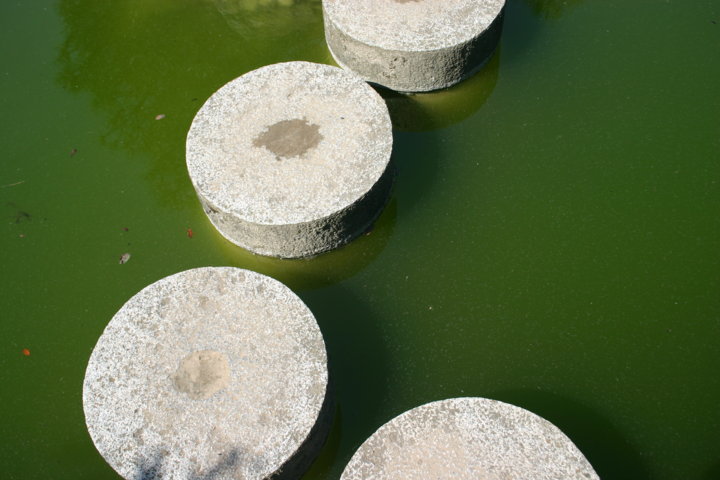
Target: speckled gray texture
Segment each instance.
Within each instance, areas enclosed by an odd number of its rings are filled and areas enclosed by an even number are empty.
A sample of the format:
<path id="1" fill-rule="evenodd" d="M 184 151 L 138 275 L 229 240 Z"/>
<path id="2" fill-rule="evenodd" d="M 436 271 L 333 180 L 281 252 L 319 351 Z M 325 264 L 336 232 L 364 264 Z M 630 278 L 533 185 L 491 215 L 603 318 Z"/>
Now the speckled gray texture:
<path id="1" fill-rule="evenodd" d="M 299 478 L 319 448 L 329 427 L 327 358 L 322 336 L 311 312 L 298 297 L 276 280 L 250 271 L 226 267 L 206 267 L 178 273 L 150 285 L 131 298 L 110 321 L 90 356 L 83 388 L 83 403 L 87 426 L 96 447 L 111 466 L 127 480 L 176 479 L 247 480 L 273 478 Z"/>
<path id="2" fill-rule="evenodd" d="M 498 401 L 481 398 L 456 398 L 423 405 L 402 414 L 383 426 L 361 445 L 344 470 L 340 480 L 588 480 L 600 479 L 583 455 L 557 427 L 529 411 Z"/>
<path id="3" fill-rule="evenodd" d="M 381 97 L 359 77 L 336 67 L 305 62 L 289 62 L 264 67 L 250 72 L 228 83 L 211 96 L 196 115 L 187 137 L 187 161 L 190 177 L 206 212 L 217 229 L 232 242 L 258 254 L 289 258 L 310 256 L 345 244 L 366 230 L 380 213 L 389 196 L 394 171 L 390 163 L 392 144 L 392 126 L 387 108 Z M 293 134 L 311 136 L 294 155 L 286 142 L 269 140 L 282 130 L 281 125 L 293 125 L 303 127 Z"/>
<path id="4" fill-rule="evenodd" d="M 417 92 L 436 90 L 451 86 L 470 76 L 480 69 L 493 53 L 500 38 L 505 0 L 323 0 L 326 41 L 331 52 L 338 64 L 357 73 L 366 80 L 398 91 Z"/>

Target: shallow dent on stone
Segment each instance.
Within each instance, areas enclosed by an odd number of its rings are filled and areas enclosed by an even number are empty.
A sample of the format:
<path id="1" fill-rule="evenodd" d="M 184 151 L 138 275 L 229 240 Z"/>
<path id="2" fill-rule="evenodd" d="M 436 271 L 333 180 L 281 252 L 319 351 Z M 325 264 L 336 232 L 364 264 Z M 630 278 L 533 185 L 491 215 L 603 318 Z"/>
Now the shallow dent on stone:
<path id="1" fill-rule="evenodd" d="M 177 391 L 187 394 L 191 399 L 198 400 L 205 399 L 222 390 L 229 384 L 230 376 L 229 362 L 224 354 L 211 350 L 194 351 L 182 359 L 172 378 L 173 385 Z"/>
<path id="2" fill-rule="evenodd" d="M 300 157 L 310 150 L 318 145 L 323 138 L 319 131 L 319 126 L 311 123 L 303 119 L 295 119 L 291 120 L 282 120 L 268 127 L 259 135 L 253 141 L 253 146 L 258 147 L 264 147 L 278 157 L 283 157 L 287 158 L 296 157 Z"/>

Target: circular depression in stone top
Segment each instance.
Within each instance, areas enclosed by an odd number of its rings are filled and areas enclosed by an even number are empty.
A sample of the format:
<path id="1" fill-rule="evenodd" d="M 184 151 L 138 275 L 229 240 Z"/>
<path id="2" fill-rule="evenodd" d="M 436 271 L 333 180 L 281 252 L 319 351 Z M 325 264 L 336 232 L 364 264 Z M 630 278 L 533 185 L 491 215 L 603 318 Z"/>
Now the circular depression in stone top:
<path id="1" fill-rule="evenodd" d="M 323 339 L 312 314 L 296 295 L 276 280 L 254 272 L 228 267 L 206 267 L 187 271 L 164 278 L 137 293 L 114 315 L 92 351 L 83 386 L 83 403 L 88 429 L 99 452 L 120 475 L 127 479 L 265 479 L 293 457 L 310 453 L 300 449 L 315 425 L 325 399 L 327 383 L 327 360 Z"/>
<path id="2" fill-rule="evenodd" d="M 187 161 L 190 177 L 199 195 L 210 208 L 229 214 L 250 224 L 267 225 L 284 225 L 315 221 L 343 210 L 368 193 L 388 167 L 392 145 L 392 128 L 386 105 L 380 96 L 357 76 L 336 67 L 305 62 L 289 62 L 267 66 L 250 72 L 228 83 L 211 96 L 196 115 L 187 137 Z"/>
<path id="3" fill-rule="evenodd" d="M 323 0 L 325 13 L 336 27 L 350 37 L 367 45 L 384 49 L 411 52 L 437 50 L 462 44 L 474 38 L 487 29 L 500 13 L 506 0 Z"/>
<path id="4" fill-rule="evenodd" d="M 340 480 L 506 480 L 600 480 L 582 454 L 560 430 L 549 422 L 526 410 L 502 402 L 481 398 L 457 398 L 427 404 L 403 413 L 380 428 L 357 450 L 343 472 Z"/>

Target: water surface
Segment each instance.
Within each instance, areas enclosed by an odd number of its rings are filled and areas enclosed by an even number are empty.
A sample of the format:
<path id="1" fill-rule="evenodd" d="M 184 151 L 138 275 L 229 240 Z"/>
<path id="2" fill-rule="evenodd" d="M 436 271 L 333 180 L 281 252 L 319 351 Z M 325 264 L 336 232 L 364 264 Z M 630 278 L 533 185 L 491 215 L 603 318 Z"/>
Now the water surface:
<path id="1" fill-rule="evenodd" d="M 509 0 L 500 50 L 484 70 L 465 84 L 438 94 L 398 97 L 385 92 L 393 111 L 399 177 L 391 202 L 371 234 L 338 251 L 307 261 L 282 261 L 254 256 L 228 243 L 210 226 L 194 194 L 184 164 L 184 138 L 196 110 L 213 91 L 240 74 L 269 63 L 298 60 L 332 63 L 324 42 L 319 1 L 38 0 L 0 2 L 0 140 L 5 156 L 0 165 L 0 259 L 3 268 L 0 361 L 2 372 L 0 477 L 12 479 L 117 479 L 95 450 L 84 426 L 81 401 L 82 378 L 91 350 L 109 319 L 131 295 L 160 278 L 185 269 L 209 265 L 233 265 L 271 275 L 292 287 L 312 308 L 324 333 L 336 382 L 338 409 L 330 439 L 306 480 L 336 479 L 361 441 L 396 414 L 429 401 L 466 395 L 494 398 L 527 408 L 558 425 L 582 450 L 604 480 L 710 480 L 720 478 L 720 294 L 720 8 L 715 1 L 575 1 Z"/>

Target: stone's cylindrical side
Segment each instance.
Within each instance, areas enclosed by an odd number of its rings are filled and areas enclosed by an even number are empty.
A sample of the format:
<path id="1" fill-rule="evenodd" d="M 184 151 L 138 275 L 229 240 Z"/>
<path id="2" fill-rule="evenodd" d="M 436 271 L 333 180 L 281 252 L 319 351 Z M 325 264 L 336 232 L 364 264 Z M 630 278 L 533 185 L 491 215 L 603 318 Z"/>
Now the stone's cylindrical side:
<path id="1" fill-rule="evenodd" d="M 473 480 L 499 480 L 511 478 L 517 480 L 600 480 L 590 464 L 570 440 L 555 425 L 528 411 L 502 402 L 480 398 L 456 398 L 427 404 L 404 413 L 384 425 L 365 441 L 353 456 L 341 476 L 341 480 L 365 480 L 369 478 L 380 480 Z"/>
<path id="2" fill-rule="evenodd" d="M 388 109 L 381 97 L 359 77 L 336 67 L 305 62 L 289 62 L 264 67 L 246 74 L 232 81 L 213 94 L 196 115 L 187 137 L 187 163 L 190 176 L 204 209 L 214 226 L 230 241 L 257 254 L 288 258 L 311 256 L 344 245 L 368 229 L 388 200 L 394 176 L 391 160 L 392 130 Z"/>
<path id="3" fill-rule="evenodd" d="M 456 84 L 474 74 L 488 61 L 498 44 L 502 27 L 504 0 L 369 0 L 365 2 L 350 0 L 323 0 L 323 6 L 326 40 L 331 53 L 338 64 L 358 74 L 366 80 L 394 90 L 406 92 L 421 92 L 442 89 Z"/>
<path id="4" fill-rule="evenodd" d="M 83 386 L 83 404 L 88 430 L 100 454 L 126 480 L 210 478 L 217 480 L 239 479 L 299 479 L 322 446 L 330 426 L 333 404 L 328 388 L 327 356 L 322 336 L 311 312 L 286 286 L 266 276 L 238 268 L 210 267 L 186 271 L 165 278 L 136 293 L 112 318 L 91 354 Z"/>
<path id="5" fill-rule="evenodd" d="M 203 209 L 211 222 L 224 236 L 237 245 L 257 254 L 285 258 L 301 258 L 319 254 L 347 244 L 368 230 L 381 213 L 390 196 L 395 176 L 395 167 L 391 163 L 369 192 L 351 205 L 333 214 L 318 220 L 293 224 L 275 225 L 258 224 L 241 220 L 236 216 L 212 205 L 206 198 L 200 197 Z"/>
<path id="6" fill-rule="evenodd" d="M 326 18 L 325 31 L 329 50 L 336 62 L 342 67 L 355 72 L 367 81 L 401 92 L 427 92 L 452 86 L 470 77 L 479 71 L 491 57 L 499 41 L 503 17 L 501 13 L 487 30 L 478 36 L 461 45 L 430 51 L 411 52 L 394 50 L 386 50 L 367 45 L 350 37 L 341 31 Z"/>

